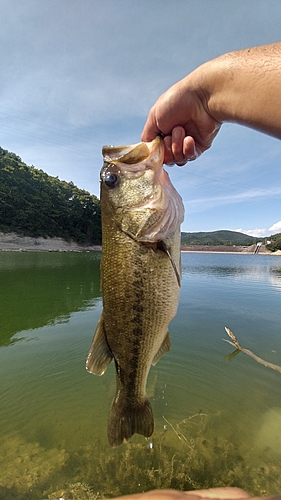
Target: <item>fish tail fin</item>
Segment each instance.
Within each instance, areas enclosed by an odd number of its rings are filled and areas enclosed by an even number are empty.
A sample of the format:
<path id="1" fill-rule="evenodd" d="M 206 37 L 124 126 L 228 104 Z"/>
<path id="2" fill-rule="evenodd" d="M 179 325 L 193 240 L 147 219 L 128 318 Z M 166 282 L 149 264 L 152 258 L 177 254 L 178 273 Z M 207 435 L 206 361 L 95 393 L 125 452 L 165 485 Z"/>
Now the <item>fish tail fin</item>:
<path id="1" fill-rule="evenodd" d="M 140 398 L 129 402 L 128 401 L 123 401 L 120 397 L 120 393 L 119 390 L 112 404 L 108 420 L 108 426 L 107 431 L 109 444 L 113 447 L 115 447 L 122 444 L 124 439 L 129 440 L 135 432 L 149 438 L 152 434 L 154 429 L 154 420 L 151 405 L 147 397 Z"/>

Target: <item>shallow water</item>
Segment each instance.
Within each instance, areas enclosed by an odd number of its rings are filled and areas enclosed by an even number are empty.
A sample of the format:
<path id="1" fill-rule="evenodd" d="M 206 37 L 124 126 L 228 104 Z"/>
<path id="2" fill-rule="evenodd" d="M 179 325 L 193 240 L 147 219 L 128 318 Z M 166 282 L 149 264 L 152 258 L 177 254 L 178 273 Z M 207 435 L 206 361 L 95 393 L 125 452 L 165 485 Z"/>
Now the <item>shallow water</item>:
<path id="1" fill-rule="evenodd" d="M 155 432 L 150 440 L 135 435 L 131 442 L 112 450 L 108 445 L 106 435 L 107 416 L 115 388 L 114 366 L 110 366 L 103 378 L 86 373 L 85 360 L 102 307 L 99 286 L 100 253 L 0 253 L 0 368 L 1 372 L 0 443 L 0 498 L 33 499 L 60 497 L 86 499 L 143 491 L 157 487 L 188 489 L 227 485 L 240 486 L 255 494 L 272 494 L 281 492 L 281 374 L 261 365 L 243 353 L 227 358 L 235 349 L 221 339 L 228 338 L 223 327 L 228 326 L 236 335 L 241 345 L 267 361 L 281 366 L 280 308 L 281 300 L 281 257 L 256 255 L 200 254 L 182 253 L 183 275 L 181 298 L 178 313 L 170 327 L 172 349 L 150 372 L 148 390 L 155 417 Z"/>

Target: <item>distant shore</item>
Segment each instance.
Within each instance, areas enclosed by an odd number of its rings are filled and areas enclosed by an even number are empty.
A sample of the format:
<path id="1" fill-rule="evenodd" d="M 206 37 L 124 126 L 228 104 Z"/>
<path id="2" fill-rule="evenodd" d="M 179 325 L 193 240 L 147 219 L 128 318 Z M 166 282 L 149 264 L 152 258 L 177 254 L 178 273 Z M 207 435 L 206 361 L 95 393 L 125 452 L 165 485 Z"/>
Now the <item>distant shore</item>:
<path id="1" fill-rule="evenodd" d="M 247 246 L 229 246 L 219 245 L 215 246 L 201 245 L 195 245 L 191 246 L 182 246 L 181 251 L 185 253 L 213 253 L 224 254 L 247 255 L 266 255 L 281 256 L 281 249 L 274 252 L 270 252 L 264 245 L 259 246 L 259 251 L 255 254 L 256 245 Z"/>
<path id="2" fill-rule="evenodd" d="M 0 232 L 0 251 L 11 251 L 34 252 L 84 252 L 101 251 L 101 246 L 95 245 L 81 245 L 73 241 L 74 240 L 67 241 L 62 238 L 38 237 L 38 238 L 26 236 L 22 236 L 15 233 L 6 233 Z"/>
<path id="3" fill-rule="evenodd" d="M 205 253 L 211 253 L 234 254 L 255 254 L 256 244 L 248 246 L 224 245 L 196 245 L 182 246 L 181 249 L 182 252 Z M 270 255 L 273 253 L 266 249 L 265 245 L 261 245 L 259 248 L 258 254 L 263 255 L 268 254 L 266 255 Z"/>
<path id="4" fill-rule="evenodd" d="M 10 251 L 35 252 L 100 252 L 103 248 L 99 245 L 83 245 L 73 241 L 74 240 L 67 241 L 62 238 L 38 237 L 21 236 L 21 235 L 14 233 L 6 233 L 0 232 L 0 252 Z M 180 251 L 191 253 L 211 253 L 234 254 L 254 254 L 256 245 L 253 245 L 248 247 L 242 246 L 229 246 L 219 245 L 215 246 L 203 245 L 193 245 L 191 246 L 182 246 Z M 266 249 L 266 248 L 263 244 L 257 253 L 263 255 L 281 255 L 281 251 L 279 251 L 272 253 Z"/>

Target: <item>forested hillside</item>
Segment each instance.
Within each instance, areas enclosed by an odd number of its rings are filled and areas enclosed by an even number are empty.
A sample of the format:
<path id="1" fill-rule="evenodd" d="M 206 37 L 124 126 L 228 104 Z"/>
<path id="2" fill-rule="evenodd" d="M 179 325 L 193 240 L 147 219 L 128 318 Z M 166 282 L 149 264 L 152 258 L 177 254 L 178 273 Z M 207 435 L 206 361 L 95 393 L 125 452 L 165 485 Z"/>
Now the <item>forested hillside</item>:
<path id="1" fill-rule="evenodd" d="M 50 176 L 43 171 L 26 165 L 19 156 L 0 147 L 0 231 L 7 232 L 13 232 L 28 236 L 61 237 L 67 240 L 73 239 L 79 243 L 96 244 L 101 244 L 101 224 L 100 203 L 97 197 L 84 190 L 80 189 L 71 182 L 62 181 L 55 177 Z M 251 245 L 257 242 L 257 238 L 233 231 L 222 230 L 213 232 L 181 233 L 183 245 L 231 245 L 244 246 Z M 270 237 L 272 244 L 267 246 L 271 250 L 281 249 L 281 233 Z"/>
<path id="2" fill-rule="evenodd" d="M 212 246 L 221 245 L 233 245 L 246 246 L 251 245 L 257 242 L 257 238 L 252 237 L 240 232 L 225 230 L 220 230 L 218 231 L 208 232 L 182 233 L 182 245 L 208 245 Z"/>
<path id="3" fill-rule="evenodd" d="M 267 245 L 267 248 L 272 251 L 274 251 L 281 250 L 281 233 L 277 233 L 277 234 L 271 236 L 267 239 L 271 241 L 271 243 Z"/>
<path id="4" fill-rule="evenodd" d="M 100 204 L 97 197 L 84 190 L 79 189 L 71 182 L 66 182 L 50 176 L 43 171 L 26 165 L 19 156 L 0 148 L 0 230 L 6 232 L 14 232 L 30 236 L 40 236 L 61 237 L 67 239 L 72 239 L 80 243 L 101 244 L 101 231 Z"/>

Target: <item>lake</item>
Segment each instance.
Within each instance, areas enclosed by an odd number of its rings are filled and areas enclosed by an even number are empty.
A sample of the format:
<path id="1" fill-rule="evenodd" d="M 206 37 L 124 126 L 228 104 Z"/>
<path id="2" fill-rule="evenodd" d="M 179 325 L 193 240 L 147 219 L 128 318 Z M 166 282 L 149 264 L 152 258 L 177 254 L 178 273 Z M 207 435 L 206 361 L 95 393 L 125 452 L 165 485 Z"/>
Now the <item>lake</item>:
<path id="1" fill-rule="evenodd" d="M 135 435 L 130 442 L 113 449 L 108 446 L 106 434 L 107 417 L 115 389 L 115 379 L 113 363 L 101 378 L 85 372 L 85 360 L 102 308 L 99 279 L 100 253 L 17 253 L 1 252 L 0 257 L 0 367 L 1 374 L 0 439 L 0 498 L 7 500 L 55 498 L 92 499 L 160 488 L 194 489 L 227 485 L 240 486 L 256 496 L 281 493 L 281 374 L 257 362 L 242 352 L 235 355 L 235 348 L 222 340 L 228 338 L 223 327 L 231 328 L 242 346 L 268 362 L 281 366 L 281 256 L 182 253 L 183 273 L 181 298 L 177 316 L 170 325 L 172 348 L 149 373 L 148 390 L 155 418 L 155 432 L 149 440 Z"/>

